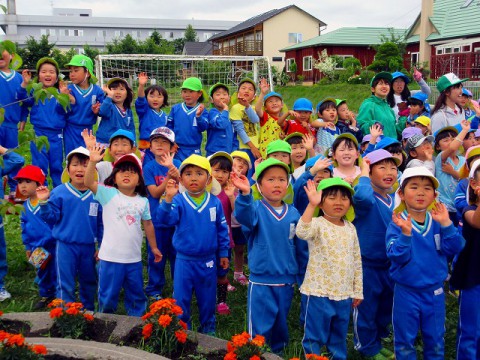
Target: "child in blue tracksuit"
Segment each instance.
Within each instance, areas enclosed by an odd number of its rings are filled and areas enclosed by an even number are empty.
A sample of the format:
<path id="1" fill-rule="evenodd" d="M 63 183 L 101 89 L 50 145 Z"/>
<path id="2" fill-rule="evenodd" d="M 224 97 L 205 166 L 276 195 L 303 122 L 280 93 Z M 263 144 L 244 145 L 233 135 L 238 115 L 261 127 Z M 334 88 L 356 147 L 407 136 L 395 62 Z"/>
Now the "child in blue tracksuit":
<path id="1" fill-rule="evenodd" d="M 92 130 L 93 126 L 97 121 L 100 105 L 103 101 L 105 97 L 104 91 L 96 84 L 97 80 L 93 71 L 93 62 L 88 56 L 82 55 L 74 55 L 68 64 L 64 65 L 69 68 L 69 76 L 71 83 L 68 85 L 69 93 L 75 100 L 68 115 L 64 132 L 64 140 L 65 154 L 69 153 L 76 148 L 84 145 L 81 132 L 85 129 Z"/>
<path id="2" fill-rule="evenodd" d="M 175 226 L 175 232 L 173 238 L 173 245 L 177 253 L 176 257 L 174 275 L 174 298 L 183 311 L 181 318 L 191 329 L 191 313 L 190 308 L 192 293 L 195 292 L 199 311 L 200 324 L 199 331 L 203 333 L 215 334 L 215 316 L 217 273 L 217 266 L 228 269 L 228 260 L 229 238 L 227 225 L 220 200 L 206 191 L 206 187 L 211 181 L 211 166 L 206 158 L 193 154 L 182 162 L 180 169 L 180 183 L 186 188 L 185 192 L 178 194 L 178 185 L 174 179 L 168 180 L 165 198 L 157 209 L 157 221 L 164 225 Z M 217 265 L 217 255 L 220 261 Z"/>
<path id="3" fill-rule="evenodd" d="M 65 110 L 56 99 L 52 97 L 45 100 L 45 102 L 39 101 L 36 103 L 32 96 L 24 103 L 31 107 L 30 114 L 30 121 L 34 128 L 36 136 L 46 136 L 49 143 L 49 151 L 44 146 L 39 152 L 34 142 L 31 143 L 30 148 L 32 156 L 32 164 L 40 167 L 46 175 L 50 169 L 50 175 L 54 187 L 61 185 L 61 178 L 64 155 L 63 150 L 63 131 L 66 124 L 66 120 L 70 110 Z M 43 84 L 44 89 L 52 88 L 56 89 L 59 75 L 59 66 L 54 59 L 44 57 L 40 59 L 36 64 L 36 68 L 38 76 L 38 82 Z M 25 84 L 29 82 L 29 73 L 23 72 L 24 80 Z"/>
<path id="4" fill-rule="evenodd" d="M 193 154 L 201 155 L 202 132 L 208 129 L 208 113 L 202 103 L 205 100 L 200 79 L 194 77 L 190 77 L 185 80 L 182 85 L 181 95 L 184 102 L 174 105 L 171 110 L 167 120 L 167 127 L 174 131 L 176 138 L 176 142 L 179 148 L 175 156 L 177 160 L 182 161 Z"/>
<path id="5" fill-rule="evenodd" d="M 18 191 L 22 197 L 27 198 L 24 204 L 24 209 L 20 217 L 22 233 L 22 240 L 25 247 L 27 259 L 29 259 L 33 252 L 38 249 L 43 252 L 48 252 L 48 262 L 35 270 L 37 275 L 36 282 L 39 289 L 40 301 L 35 304 L 34 309 L 39 310 L 45 308 L 55 297 L 57 279 L 56 275 L 55 256 L 54 258 L 56 242 L 52 235 L 52 226 L 44 222 L 39 213 L 40 209 L 36 192 L 37 187 L 42 186 L 45 181 L 45 176 L 43 172 L 39 167 L 32 165 L 27 165 L 19 171 L 15 178 L 18 182 Z"/>
<path id="6" fill-rule="evenodd" d="M 155 157 L 153 161 L 148 162 L 144 167 L 143 172 L 146 187 L 147 187 L 148 196 L 157 245 L 163 256 L 161 262 L 154 262 L 154 257 L 148 245 L 148 283 L 145 290 L 147 296 L 153 299 L 159 300 L 162 295 L 162 291 L 165 284 L 165 271 L 166 261 L 169 260 L 172 279 L 174 278 L 175 258 L 176 254 L 172 244 L 172 240 L 175 228 L 172 226 L 162 226 L 155 217 L 160 201 L 164 196 L 165 191 L 168 180 L 173 179 L 178 181 L 180 162 L 173 158 L 176 150 L 175 135 L 168 127 L 160 127 L 153 130 L 150 136 L 150 144 L 149 149 Z"/>
<path id="7" fill-rule="evenodd" d="M 394 200 L 391 189 L 397 180 L 397 167 L 400 161 L 384 149 L 375 150 L 364 157 L 361 173 L 358 183 L 355 187 L 354 202 L 355 218 L 353 222 L 356 227 L 361 249 L 364 284 L 364 301 L 358 308 L 354 309 L 354 324 L 355 348 L 364 356 L 381 360 L 394 358 L 392 352 L 385 348 L 382 348 L 381 339 L 388 337 L 391 319 L 393 292 L 393 283 L 389 274 L 390 263 L 385 250 L 385 234 L 390 223 L 394 207 Z"/>
<path id="8" fill-rule="evenodd" d="M 168 93 L 164 88 L 158 85 L 151 85 L 145 89 L 148 79 L 147 73 L 140 73 L 138 77 L 139 86 L 138 87 L 138 96 L 135 102 L 135 109 L 139 119 L 139 149 L 144 153 L 143 160 L 143 166 L 155 158 L 154 154 L 150 150 L 150 134 L 157 128 L 166 126 L 167 116 L 162 109 L 166 106 L 169 106 L 168 99 Z"/>
<path id="9" fill-rule="evenodd" d="M 287 192 L 289 173 L 288 165 L 274 158 L 269 158 L 258 165 L 255 172 L 257 183 L 263 195 L 263 200 L 254 201 L 248 179 L 235 173 L 231 173 L 231 182 L 239 189 L 240 193 L 235 202 L 234 216 L 242 225 L 243 231 L 248 241 L 248 262 L 250 269 L 250 274 L 247 303 L 247 325 L 248 331 L 252 337 L 258 334 L 264 336 L 272 351 L 280 353 L 288 343 L 288 332 L 287 319 L 294 291 L 294 286 L 298 272 L 295 229 L 301 214 L 293 207 L 283 202 L 283 198 Z"/>
<path id="10" fill-rule="evenodd" d="M 156 244 L 155 235 L 146 194 L 146 189 L 142 175 L 142 167 L 140 159 L 134 154 L 126 154 L 116 161 L 111 175 L 105 181 L 105 185 L 98 184 L 95 179 L 95 166 L 103 157 L 103 146 L 95 146 L 90 148 L 90 160 L 85 175 L 85 185 L 95 194 L 95 198 L 103 207 L 103 221 L 105 229 L 101 247 L 98 253 L 99 262 L 98 275 L 98 294 L 99 312 L 106 313 L 112 313 L 116 311 L 121 289 L 124 288 L 125 298 L 125 308 L 129 316 L 142 316 L 146 310 L 147 300 L 143 291 L 143 268 L 141 257 L 143 239 L 142 224 L 148 242 L 156 262 L 160 261 L 162 256 Z"/>
<path id="11" fill-rule="evenodd" d="M 229 109 L 228 105 L 230 101 L 229 90 L 227 86 L 218 82 L 210 88 L 209 93 L 212 104 L 212 107 L 209 111 L 208 117 L 209 121 L 207 132 L 207 139 L 205 148 L 207 157 L 219 151 L 223 151 L 229 153 L 233 152 L 233 128 L 229 118 Z"/>
<path id="12" fill-rule="evenodd" d="M 0 302 L 11 297 L 11 295 L 5 288 L 5 277 L 7 273 L 7 264 L 6 251 L 7 249 L 5 240 L 5 236 L 3 226 L 3 219 L 0 217 L 0 288 Z M 24 158 L 14 152 L 6 152 L 9 150 L 0 145 L 0 154 L 3 158 L 3 166 L 0 167 L 0 178 L 6 175 L 11 174 L 16 174 L 24 164 Z M 3 186 L 0 186 L 0 198 L 4 198 L 4 191 Z"/>
<path id="13" fill-rule="evenodd" d="M 102 241 L 103 227 L 101 220 L 101 208 L 98 201 L 94 200 L 94 195 L 84 184 L 84 178 L 89 158 L 89 153 L 87 149 L 79 147 L 67 155 L 66 169 L 62 175 L 63 184 L 55 188 L 51 192 L 44 186 L 37 188 L 37 196 L 39 200 L 41 218 L 53 227 L 52 234 L 57 243 L 55 255 L 57 267 L 57 288 L 56 297 L 68 302 L 75 302 L 76 279 L 78 278 L 80 299 L 86 309 L 94 311 L 94 300 L 97 287 L 95 264 L 97 253 L 96 245 Z"/>
<path id="14" fill-rule="evenodd" d="M 133 92 L 126 80 L 121 78 L 111 78 L 103 88 L 107 95 L 100 107 L 99 114 L 102 118 L 99 124 L 96 134 L 95 133 L 97 141 L 102 144 L 108 144 L 111 136 L 116 130 L 122 129 L 131 132 L 136 139 L 136 133 L 133 114 L 131 109 L 131 105 L 133 100 Z"/>
<path id="15" fill-rule="evenodd" d="M 448 275 L 448 258 L 454 256 L 460 252 L 465 242 L 451 221 L 446 205 L 434 201 L 436 197 L 435 190 L 440 184 L 426 167 L 413 167 L 405 170 L 400 181 L 400 186 L 396 196 L 397 207 L 387 230 L 386 239 L 387 255 L 391 262 L 390 273 L 394 283 L 393 318 L 395 356 L 396 360 L 416 359 L 416 351 L 415 340 L 420 329 L 423 340 L 423 359 L 444 359 L 445 310 L 445 298 L 443 283 Z"/>
<path id="16" fill-rule="evenodd" d="M 459 304 L 459 315 L 457 335 L 457 360 L 479 359 L 480 355 L 480 329 L 479 325 L 480 311 L 478 304 L 480 293 L 480 267 L 478 266 L 480 259 L 480 244 L 478 240 L 480 236 L 478 225 L 480 217 L 480 159 L 477 159 L 471 167 L 467 187 L 468 202 L 462 214 L 463 231 L 463 235 L 466 241 L 465 247 L 459 254 L 452 273 L 450 283 L 456 289 L 460 289 Z"/>

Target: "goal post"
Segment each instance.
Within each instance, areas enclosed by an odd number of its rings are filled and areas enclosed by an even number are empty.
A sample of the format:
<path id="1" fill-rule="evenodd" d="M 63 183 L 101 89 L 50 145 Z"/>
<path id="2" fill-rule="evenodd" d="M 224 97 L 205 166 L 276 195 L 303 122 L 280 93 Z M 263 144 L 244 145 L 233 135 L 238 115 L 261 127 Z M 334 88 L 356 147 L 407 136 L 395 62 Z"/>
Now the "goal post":
<path id="1" fill-rule="evenodd" d="M 170 104 L 181 102 L 180 91 L 182 82 L 188 77 L 195 76 L 201 79 L 204 89 L 208 91 L 211 86 L 218 82 L 228 85 L 231 94 L 237 90 L 239 81 L 246 77 L 252 78 L 257 84 L 261 78 L 267 78 L 273 91 L 271 66 L 267 57 L 231 56 L 198 56 L 143 54 L 137 55 L 123 54 L 115 55 L 98 55 L 95 60 L 96 66 L 96 75 L 99 81 L 99 85 L 103 86 L 108 80 L 114 77 L 126 78 L 133 90 L 138 87 L 138 73 L 145 72 L 150 77 L 147 85 L 158 84 L 167 90 Z"/>

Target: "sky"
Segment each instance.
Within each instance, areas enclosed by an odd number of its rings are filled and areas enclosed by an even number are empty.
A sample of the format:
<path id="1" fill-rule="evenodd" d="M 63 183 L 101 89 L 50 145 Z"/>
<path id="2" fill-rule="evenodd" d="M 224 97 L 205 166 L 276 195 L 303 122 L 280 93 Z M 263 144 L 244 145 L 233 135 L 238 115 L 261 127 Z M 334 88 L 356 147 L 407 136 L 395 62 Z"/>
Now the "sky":
<path id="1" fill-rule="evenodd" d="M 79 8 L 92 9 L 94 17 L 121 17 L 187 19 L 243 21 L 251 17 L 273 9 L 294 4 L 327 24 L 326 32 L 347 26 L 370 26 L 408 28 L 420 13 L 421 0 L 377 0 L 373 1 L 345 0 L 305 0 L 295 3 L 291 0 L 279 0 L 273 1 L 265 0 L 245 1 L 244 5 L 239 6 L 240 1 L 196 0 L 88 0 L 16 0 L 17 14 L 32 15 L 52 15 L 52 7 L 61 8 Z M 6 5 L 7 0 L 0 0 L 0 4 Z"/>

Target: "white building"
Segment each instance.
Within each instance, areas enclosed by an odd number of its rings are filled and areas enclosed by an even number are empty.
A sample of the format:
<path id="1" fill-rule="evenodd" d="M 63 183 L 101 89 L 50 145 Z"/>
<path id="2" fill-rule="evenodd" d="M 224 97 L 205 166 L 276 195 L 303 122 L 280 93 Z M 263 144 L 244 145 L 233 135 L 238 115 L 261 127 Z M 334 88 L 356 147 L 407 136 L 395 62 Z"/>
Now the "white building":
<path id="1" fill-rule="evenodd" d="M 18 15 L 16 11 L 15 0 L 8 0 L 8 14 L 0 14 L 0 27 L 6 35 L 0 35 L 0 41 L 6 39 L 16 42 L 21 46 L 25 45 L 27 37 L 32 36 L 37 40 L 43 35 L 49 35 L 49 41 L 55 43 L 58 48 L 68 49 L 72 47 L 80 50 L 86 44 L 96 48 L 104 48 L 107 43 L 111 42 L 116 38 L 122 38 L 129 34 L 136 40 L 145 40 L 156 29 L 164 39 L 171 40 L 184 37 L 184 32 L 189 24 L 195 29 L 199 41 L 205 41 L 215 34 L 235 26 L 238 22 L 232 21 L 177 19 L 118 18 L 102 17 L 93 17 L 91 9 L 81 9 L 53 8 L 53 15 Z"/>

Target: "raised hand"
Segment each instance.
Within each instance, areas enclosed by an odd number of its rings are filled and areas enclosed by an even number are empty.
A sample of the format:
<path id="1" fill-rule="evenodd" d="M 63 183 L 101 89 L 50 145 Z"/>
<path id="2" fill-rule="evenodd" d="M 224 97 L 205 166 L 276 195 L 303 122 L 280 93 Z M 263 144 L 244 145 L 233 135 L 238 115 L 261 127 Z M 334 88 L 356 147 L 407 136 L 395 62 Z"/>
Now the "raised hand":
<path id="1" fill-rule="evenodd" d="M 460 124 L 461 124 L 462 130 L 464 130 L 469 131 L 471 126 L 471 125 L 470 121 L 466 120 L 462 120 Z"/>
<path id="2" fill-rule="evenodd" d="M 248 195 L 250 192 L 250 184 L 248 178 L 247 178 L 243 175 L 239 175 L 234 172 L 232 172 L 230 178 L 231 183 L 244 195 Z"/>
<path id="3" fill-rule="evenodd" d="M 307 151 L 312 150 L 314 147 L 316 143 L 316 141 L 315 137 L 310 134 L 304 134 L 302 138 L 302 143 Z"/>
<path id="4" fill-rule="evenodd" d="M 96 115 L 98 115 L 100 108 L 101 105 L 100 102 L 97 101 L 96 103 L 91 106 L 91 108 L 92 112 Z"/>
<path id="5" fill-rule="evenodd" d="M 39 201 L 45 201 L 49 199 L 50 193 L 50 192 L 47 186 L 38 186 L 36 190 L 36 194 Z"/>
<path id="6" fill-rule="evenodd" d="M 375 124 L 370 127 L 370 133 L 372 137 L 372 139 L 374 138 L 376 139 L 383 134 L 383 130 L 379 124 Z"/>
<path id="7" fill-rule="evenodd" d="M 105 147 L 106 146 L 94 144 L 96 145 L 92 146 L 89 148 L 88 149 L 90 153 L 90 161 L 95 162 L 95 163 L 99 162 L 103 159 Z"/>
<path id="8" fill-rule="evenodd" d="M 21 74 L 22 75 L 23 81 L 22 85 L 25 85 L 22 87 L 24 87 L 30 83 L 32 77 L 31 73 L 28 69 L 24 69 Z"/>
<path id="9" fill-rule="evenodd" d="M 144 86 L 146 85 L 148 81 L 148 77 L 146 73 L 145 72 L 141 72 L 138 76 L 138 79 L 139 85 Z"/>
<path id="10" fill-rule="evenodd" d="M 330 166 L 332 165 L 332 160 L 328 158 L 319 158 L 312 167 L 310 171 L 312 175 L 314 175 L 319 171 L 326 169 Z"/>
<path id="11" fill-rule="evenodd" d="M 93 134 L 93 130 L 85 129 L 84 129 L 81 134 L 83 139 L 85 143 L 86 148 L 89 149 L 95 147 L 96 143 L 96 138 Z"/>
<path id="12" fill-rule="evenodd" d="M 169 169 L 167 173 L 167 179 L 175 179 L 173 180 L 178 181 L 180 176 L 179 170 L 174 166 L 170 168 Z"/>
<path id="13" fill-rule="evenodd" d="M 226 185 L 223 189 L 228 198 L 234 197 L 235 195 L 235 187 L 230 180 L 228 180 Z"/>
<path id="14" fill-rule="evenodd" d="M 449 226 L 452 222 L 450 219 L 448 211 L 446 207 L 443 203 L 437 202 L 436 202 L 435 206 L 432 210 L 431 212 L 432 218 L 433 220 L 438 222 L 441 226 L 446 227 L 444 226 Z"/>
<path id="15" fill-rule="evenodd" d="M 361 176 L 366 176 L 368 177 L 370 173 L 370 159 L 364 157 L 362 162 L 360 166 L 361 170 Z"/>
<path id="16" fill-rule="evenodd" d="M 406 219 L 402 219 L 401 213 L 393 213 L 392 216 L 392 221 L 402 230 L 402 234 L 406 235 L 407 236 L 411 236 L 412 231 L 412 227 L 411 216 L 409 213 Z M 448 211 L 447 214 L 448 216 Z"/>
<path id="17" fill-rule="evenodd" d="M 106 93 L 107 97 L 113 98 L 114 91 L 107 87 L 109 86 L 105 85 L 104 85 L 102 89 Z"/>
<path id="18" fill-rule="evenodd" d="M 322 192 L 321 190 L 317 190 L 317 187 L 314 181 L 310 179 L 308 181 L 306 186 L 304 186 L 304 189 L 306 193 L 309 200 L 309 203 L 314 206 L 318 206 L 321 202 Z"/>
<path id="19" fill-rule="evenodd" d="M 203 112 L 205 108 L 204 104 L 200 104 L 198 108 L 197 109 L 196 113 L 196 117 L 200 117 Z"/>
<path id="20" fill-rule="evenodd" d="M 251 101 L 248 101 L 244 98 L 237 97 L 237 100 L 239 104 L 243 106 L 248 107 L 250 106 Z M 252 100 L 253 102 L 253 99 Z"/>
<path id="21" fill-rule="evenodd" d="M 173 164 L 174 154 L 169 153 L 165 153 L 160 155 L 160 164 L 163 166 L 168 168 L 169 169 L 174 166 Z"/>
<path id="22" fill-rule="evenodd" d="M 60 81 L 59 84 L 59 91 L 63 94 L 65 94 L 70 95 L 71 91 L 68 87 L 66 81 Z"/>
<path id="23" fill-rule="evenodd" d="M 419 81 L 422 79 L 422 73 L 415 67 L 414 66 L 414 70 L 413 74 L 414 80 L 418 82 Z"/>
<path id="24" fill-rule="evenodd" d="M 179 189 L 178 183 L 174 180 L 173 179 L 169 179 L 166 186 L 165 193 L 165 200 L 170 203 L 171 202 L 172 202 L 174 196 L 178 193 Z"/>
<path id="25" fill-rule="evenodd" d="M 270 87 L 266 79 L 264 78 L 263 77 L 260 81 L 260 85 L 259 83 L 260 89 L 262 94 L 265 95 L 269 92 L 270 92 Z"/>

